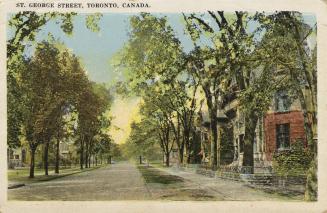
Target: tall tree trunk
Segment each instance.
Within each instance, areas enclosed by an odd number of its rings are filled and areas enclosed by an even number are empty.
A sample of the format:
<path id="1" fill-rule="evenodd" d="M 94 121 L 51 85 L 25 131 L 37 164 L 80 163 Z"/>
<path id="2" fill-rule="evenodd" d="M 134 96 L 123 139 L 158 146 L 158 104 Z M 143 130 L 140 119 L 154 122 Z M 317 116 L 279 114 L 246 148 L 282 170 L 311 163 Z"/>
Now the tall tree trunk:
<path id="1" fill-rule="evenodd" d="M 309 118 L 308 109 L 306 102 L 305 97 L 301 89 L 299 88 L 298 87 L 297 92 L 300 102 L 304 119 L 304 127 L 306 134 L 306 138 L 308 145 L 309 149 L 314 152 L 315 148 L 313 147 L 315 147 L 313 139 L 313 131 L 312 127 L 313 127 L 311 122 Z"/>
<path id="2" fill-rule="evenodd" d="M 34 178 L 35 161 L 35 154 L 36 148 L 31 148 L 30 154 L 31 152 L 30 167 L 30 173 L 29 178 Z"/>
<path id="3" fill-rule="evenodd" d="M 178 154 L 179 159 L 178 159 L 180 164 L 183 164 L 184 156 L 185 141 L 183 139 L 181 143 L 180 142 L 180 134 L 181 130 L 180 125 L 181 122 L 180 121 L 179 115 L 180 116 L 179 114 L 177 120 L 178 120 L 177 131 L 176 143 L 178 147 Z"/>
<path id="4" fill-rule="evenodd" d="M 306 100 L 302 90 L 300 81 L 295 71 L 291 68 L 289 68 L 290 76 L 291 74 L 292 79 L 294 79 L 294 83 L 297 95 L 299 99 L 301 107 L 303 113 L 304 121 L 304 127 L 306 134 L 306 139 L 310 150 L 313 151 L 315 146 L 313 143 L 313 126 L 311 122 L 310 121 L 308 113 L 308 108 Z M 313 116 L 313 121 L 315 121 L 315 116 Z M 314 103 L 312 103 L 314 108 L 315 109 Z"/>
<path id="5" fill-rule="evenodd" d="M 80 169 L 83 169 L 84 159 L 84 144 L 83 139 L 81 139 L 81 143 L 80 146 L 81 144 L 80 151 Z"/>
<path id="6" fill-rule="evenodd" d="M 297 86 L 297 94 L 299 98 L 301 106 L 304 119 L 304 127 L 306 135 L 306 138 L 309 149 L 313 154 L 313 156 L 307 177 L 307 181 L 305 189 L 305 200 L 312 201 L 316 200 L 317 198 L 317 155 L 316 157 L 317 151 L 317 145 L 315 140 L 314 142 L 314 131 L 316 131 L 317 120 L 316 117 L 315 112 L 312 113 L 312 120 L 310 121 L 309 117 L 308 108 L 305 97 L 301 88 Z M 314 106 L 314 109 L 316 109 L 316 106 Z"/>
<path id="7" fill-rule="evenodd" d="M 205 93 L 208 110 L 210 119 L 210 135 L 211 133 L 210 143 L 211 147 L 210 148 L 210 158 L 211 168 L 213 171 L 217 170 L 217 136 L 218 138 L 217 131 L 217 117 L 218 101 L 218 97 L 213 95 L 210 91 L 210 85 L 208 84 L 202 86 Z"/>
<path id="8" fill-rule="evenodd" d="M 258 119 L 256 115 L 253 114 L 255 113 L 249 113 L 249 115 L 245 116 L 245 125 L 244 144 L 244 150 L 242 166 L 244 167 L 242 172 L 244 173 L 248 173 L 252 174 L 254 171 L 254 164 L 253 147 L 253 143 L 255 135 L 256 126 Z"/>
<path id="9" fill-rule="evenodd" d="M 184 154 L 184 144 L 181 144 L 181 145 L 178 150 L 179 152 L 179 161 L 182 165 L 183 163 L 184 158 L 183 160 Z"/>
<path id="10" fill-rule="evenodd" d="M 216 110 L 211 109 L 210 112 L 210 117 L 211 139 L 211 147 L 210 156 L 211 168 L 213 171 L 217 170 L 217 149 L 217 142 L 218 137 L 217 130 L 217 114 Z"/>
<path id="11" fill-rule="evenodd" d="M 187 146 L 186 151 L 186 160 L 187 164 L 190 164 L 191 162 L 191 148 L 189 142 L 187 142 L 186 148 Z"/>
<path id="12" fill-rule="evenodd" d="M 170 153 L 168 152 L 166 153 L 165 154 L 166 158 L 165 163 L 166 167 L 169 167 L 170 165 Z"/>
<path id="13" fill-rule="evenodd" d="M 189 133 L 188 129 L 186 129 L 182 132 L 184 133 L 184 138 L 186 150 L 186 159 L 187 157 L 186 161 L 188 165 L 189 164 L 191 163 L 191 155 L 190 157 L 191 149 L 189 137 Z"/>
<path id="14" fill-rule="evenodd" d="M 172 128 L 178 151 L 178 162 L 179 164 L 183 164 L 184 146 L 185 142 L 183 137 L 183 139 L 181 143 L 180 130 L 180 126 L 181 122 L 180 120 L 180 116 L 181 115 L 177 114 L 177 126 L 176 128 L 174 122 L 170 120 L 170 122 L 169 122 Z"/>
<path id="15" fill-rule="evenodd" d="M 44 160 L 43 158 L 44 162 L 44 167 L 45 175 L 48 175 L 48 162 L 49 146 L 49 140 L 46 140 L 44 148 Z"/>
<path id="16" fill-rule="evenodd" d="M 94 156 L 92 152 L 93 148 L 93 142 L 94 141 L 90 140 L 89 147 L 89 163 L 88 161 L 89 165 L 89 168 L 91 168 L 91 159 L 94 164 Z"/>
<path id="17" fill-rule="evenodd" d="M 57 174 L 59 174 L 59 170 L 60 158 L 60 152 L 59 148 L 60 142 L 59 138 L 57 138 L 56 149 L 56 153 L 55 172 Z"/>
<path id="18" fill-rule="evenodd" d="M 85 149 L 85 168 L 88 168 L 88 164 L 89 154 L 89 145 L 87 141 Z"/>

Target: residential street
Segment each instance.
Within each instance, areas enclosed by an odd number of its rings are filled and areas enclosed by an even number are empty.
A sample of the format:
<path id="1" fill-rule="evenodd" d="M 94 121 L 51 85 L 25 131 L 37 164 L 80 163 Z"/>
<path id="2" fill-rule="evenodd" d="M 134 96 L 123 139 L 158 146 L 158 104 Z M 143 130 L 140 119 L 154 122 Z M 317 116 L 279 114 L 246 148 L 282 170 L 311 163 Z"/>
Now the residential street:
<path id="1" fill-rule="evenodd" d="M 9 200 L 108 200 L 203 200 L 276 200 L 293 199 L 297 200 L 302 198 L 296 197 L 283 197 L 279 195 L 267 193 L 247 187 L 242 183 L 226 180 L 210 178 L 200 175 L 187 172 L 174 171 L 173 169 L 167 169 L 142 166 L 138 167 L 132 163 L 126 162 L 119 162 L 119 163 L 93 170 L 60 178 L 54 180 L 30 184 L 20 188 L 8 190 L 8 194 Z"/>
<path id="2" fill-rule="evenodd" d="M 142 177 L 140 173 L 134 165 L 129 163 L 123 163 L 115 164 L 98 169 L 64 177 L 55 180 L 32 184 L 16 189 L 8 190 L 8 199 L 11 200 L 95 200 L 99 201 L 104 200 L 142 200 L 150 198 L 149 193 L 146 188 Z"/>
<path id="3" fill-rule="evenodd" d="M 319 169 L 320 132 L 318 106 L 319 99 L 318 80 L 319 19 L 313 10 L 309 13 L 303 13 L 299 10 L 265 12 L 242 9 L 224 11 L 220 3 L 207 5 L 197 12 L 195 3 L 176 4 L 172 8 L 186 6 L 185 10 L 166 10 L 159 13 L 153 11 L 164 4 L 152 5 L 132 0 L 128 3 L 69 3 L 49 5 L 45 3 L 16 3 L 16 10 L 5 16 L 3 22 L 6 26 L 6 71 L 5 76 L 6 94 L 4 115 L 6 127 L 2 129 L 6 146 L 2 148 L 6 170 L 6 180 L 0 182 L 5 184 L 7 189 L 4 198 L 11 201 L 72 201 L 198 201 L 269 201 L 321 201 L 317 194 L 321 192 Z M 74 10 L 83 6 L 92 9 L 92 14 L 81 12 L 68 13 L 54 12 L 49 6 Z M 154 8 L 144 14 L 140 8 Z M 40 13 L 31 9 L 43 9 Z M 114 13 L 113 8 L 121 8 Z"/>

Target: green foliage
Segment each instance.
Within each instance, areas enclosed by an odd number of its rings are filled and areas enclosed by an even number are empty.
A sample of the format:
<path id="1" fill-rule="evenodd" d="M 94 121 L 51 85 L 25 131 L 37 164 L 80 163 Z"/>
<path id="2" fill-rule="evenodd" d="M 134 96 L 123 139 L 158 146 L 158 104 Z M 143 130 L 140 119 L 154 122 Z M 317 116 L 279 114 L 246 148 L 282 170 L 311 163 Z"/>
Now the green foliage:
<path id="1" fill-rule="evenodd" d="M 140 155 L 145 158 L 149 160 L 157 160 L 162 158 L 162 152 L 160 148 L 157 133 L 158 129 L 155 128 L 151 123 L 149 119 L 145 119 L 138 123 L 131 123 L 131 132 L 129 138 L 126 143 L 122 145 L 123 154 L 126 158 L 137 159 Z"/>
<path id="2" fill-rule="evenodd" d="M 177 142 L 177 146 L 182 147 L 181 143 L 189 144 L 190 137 L 190 133 L 192 129 L 194 112 L 196 107 L 195 96 L 198 87 L 192 76 L 185 69 L 185 59 L 180 42 L 176 37 L 170 25 L 168 24 L 167 17 L 160 17 L 141 12 L 140 16 L 133 16 L 130 20 L 132 28 L 130 38 L 128 43 L 120 53 L 121 61 L 120 66 L 128 68 L 128 82 L 125 84 L 119 82 L 116 87 L 117 91 L 124 94 L 129 93 L 133 93 L 142 97 L 143 103 L 141 107 L 140 112 L 144 119 L 140 124 L 144 129 L 140 129 L 137 125 L 132 126 L 132 134 L 135 128 L 135 134 L 143 134 L 147 135 L 149 132 L 142 122 L 149 122 L 154 128 L 150 138 L 136 146 L 135 145 L 136 136 L 131 134 L 130 141 L 130 149 L 141 150 L 136 147 L 142 147 L 149 154 L 151 149 L 158 149 L 159 145 L 164 153 L 170 153 L 173 143 Z M 182 138 L 181 129 L 183 129 L 184 137 L 182 142 Z"/>
<path id="3" fill-rule="evenodd" d="M 149 84 L 161 79 L 170 79 L 170 77 L 180 72 L 182 63 L 183 55 L 179 40 L 175 36 L 172 28 L 168 24 L 166 17 L 158 18 L 147 13 L 141 13 L 140 15 L 131 17 L 130 22 L 132 30 L 128 44 L 124 48 L 121 53 L 120 66 L 127 67 L 129 70 L 128 75 L 129 86 L 138 93 L 139 90 L 143 83 Z"/>
<path id="4" fill-rule="evenodd" d="M 110 119 L 103 115 L 109 108 L 112 101 L 112 97 L 109 91 L 102 85 L 91 83 L 88 79 L 85 71 L 82 67 L 78 58 L 74 55 L 62 44 L 53 40 L 50 42 L 44 41 L 38 44 L 34 54 L 30 59 L 18 58 L 16 62 L 9 64 L 8 81 L 8 107 L 9 111 L 8 124 L 8 143 L 11 148 L 19 145 L 21 140 L 27 140 L 30 150 L 36 150 L 39 145 L 43 143 L 51 143 L 55 137 L 56 141 L 70 138 L 75 139 L 79 130 L 83 129 L 83 136 L 87 135 L 88 139 L 88 147 L 87 151 L 90 155 L 95 153 L 102 155 L 110 151 L 110 143 L 111 139 L 102 132 L 110 126 Z M 53 152 L 51 144 L 49 152 Z M 50 155 L 50 162 L 54 159 Z"/>
<path id="5" fill-rule="evenodd" d="M 98 24 L 102 16 L 102 14 L 98 13 L 95 14 L 86 16 L 86 24 L 87 28 L 93 31 L 94 32 L 99 32 L 100 30 L 100 26 L 99 28 Z"/>
<path id="6" fill-rule="evenodd" d="M 221 136 L 220 153 L 221 151 L 221 163 L 224 164 L 228 164 L 232 162 L 233 160 L 234 152 L 233 135 L 233 127 L 229 126 L 224 126 L 220 129 L 219 129 Z"/>
<path id="7" fill-rule="evenodd" d="M 253 71 L 259 73 L 257 77 L 253 78 L 252 82 L 245 89 L 241 91 L 238 97 L 240 102 L 240 107 L 244 115 L 250 115 L 251 113 L 255 113 L 257 117 L 263 116 L 270 107 L 275 93 L 280 86 L 278 82 L 272 83 L 274 75 L 277 71 L 271 66 L 267 66 L 262 68 L 260 66 L 257 70 Z"/>
<path id="8" fill-rule="evenodd" d="M 112 143 L 111 146 L 110 154 L 114 160 L 122 160 L 124 157 L 122 152 L 122 148 L 121 145 L 114 143 Z"/>
<path id="9" fill-rule="evenodd" d="M 81 93 L 76 103 L 76 108 L 78 115 L 78 121 L 76 131 L 76 135 L 78 139 L 78 143 L 75 144 L 79 147 L 80 160 L 80 164 L 85 163 L 86 168 L 92 155 L 109 156 L 111 151 L 111 139 L 107 133 L 107 129 L 109 128 L 111 122 L 110 121 L 111 118 L 106 115 L 107 110 L 109 110 L 113 99 L 110 92 L 104 85 L 100 84 L 96 84 L 92 82 L 87 82 L 85 86 L 80 89 Z"/>
<path id="10" fill-rule="evenodd" d="M 317 172 L 317 159 L 315 159 L 311 162 L 307 177 L 306 187 L 305 196 L 305 200 L 310 201 L 317 201 L 318 190 L 318 186 L 317 181 L 318 181 Z"/>
<path id="11" fill-rule="evenodd" d="M 274 170 L 278 175 L 287 177 L 288 176 L 302 176 L 307 174 L 310 167 L 310 163 L 312 162 L 313 156 L 311 152 L 306 148 L 303 147 L 303 142 L 301 141 L 297 141 L 290 146 L 292 147 L 288 150 L 279 151 L 274 154 L 273 159 L 273 168 Z"/>
<path id="12" fill-rule="evenodd" d="M 23 96 L 21 98 L 21 106 L 24 117 L 24 123 L 25 135 L 32 149 L 40 143 L 45 140 L 44 137 L 51 138 L 50 132 L 54 133 L 54 129 L 57 125 L 56 124 L 57 118 L 56 120 L 57 110 L 61 105 L 63 100 L 61 99 L 60 94 L 62 88 L 58 88 L 58 83 L 62 77 L 61 75 L 58 61 L 60 53 L 58 49 L 52 44 L 45 42 L 38 44 L 34 57 L 29 62 L 26 68 L 21 73 L 21 80 L 20 85 Z"/>
<path id="13" fill-rule="evenodd" d="M 7 143 L 9 148 L 13 148 L 17 147 L 21 145 L 20 138 L 22 131 L 21 127 L 23 120 L 23 114 L 21 106 L 21 98 L 23 95 L 18 81 L 17 80 L 17 74 L 22 70 L 26 69 L 26 65 L 27 63 L 26 59 L 22 58 L 16 62 L 18 63 L 11 64 L 10 67 L 8 65 L 7 84 L 7 139 Z"/>
<path id="14" fill-rule="evenodd" d="M 262 15 L 258 18 L 263 28 L 266 32 L 262 43 L 266 53 L 272 63 L 276 63 L 278 67 L 282 70 L 284 75 L 288 76 L 289 89 L 296 95 L 301 105 L 303 111 L 305 126 L 309 148 L 313 151 L 316 145 L 313 139 L 317 134 L 317 86 L 316 47 L 316 26 L 309 26 L 304 21 L 303 15 L 298 12 L 276 12 L 276 13 L 263 17 Z"/>
<path id="15" fill-rule="evenodd" d="M 42 27 L 51 20 L 55 20 L 57 24 L 59 24 L 64 33 L 71 35 L 73 32 L 73 18 L 78 14 L 73 12 L 67 13 L 50 12 L 46 13 L 37 13 L 33 11 L 25 11 L 14 14 L 9 21 L 9 25 L 14 32 L 14 36 L 7 41 L 7 55 L 9 60 L 23 53 L 26 45 L 26 43 L 34 41 L 37 34 Z M 99 31 L 98 23 L 102 15 L 97 14 L 93 14 L 86 17 L 86 24 L 87 28 L 95 32 Z"/>
<path id="16" fill-rule="evenodd" d="M 22 81 L 21 74 L 24 69 L 26 69 L 21 66 L 25 66 L 26 62 L 22 55 L 23 55 L 27 42 L 33 42 L 38 32 L 45 24 L 51 20 L 56 20 L 56 22 L 66 34 L 72 34 L 73 30 L 73 18 L 77 13 L 59 13 L 55 12 L 47 13 L 38 13 L 30 11 L 24 11 L 11 16 L 8 24 L 14 35 L 7 41 L 8 70 L 7 74 L 8 98 L 8 143 L 9 147 L 20 146 L 19 138 L 22 129 L 21 127 L 23 120 L 23 114 L 24 108 L 21 101 L 24 94 L 22 94 Z M 100 18 L 100 16 L 96 14 L 87 16 L 86 26 L 92 30 L 97 30 L 97 24 Z M 69 78 L 67 81 L 73 80 L 70 85 L 74 87 L 80 78 L 78 76 L 74 76 L 75 79 Z M 70 70 L 66 67 L 66 63 L 62 61 L 62 70 Z M 75 65 L 79 66 L 77 60 L 75 59 Z M 67 61 L 67 58 L 62 58 L 61 60 Z M 37 48 L 40 50 L 40 43 Z M 61 84 L 66 86 L 69 84 Z M 69 53 L 65 50 L 67 54 Z M 75 86 L 75 90 L 77 91 Z M 14 106 L 16 107 L 9 107 Z"/>

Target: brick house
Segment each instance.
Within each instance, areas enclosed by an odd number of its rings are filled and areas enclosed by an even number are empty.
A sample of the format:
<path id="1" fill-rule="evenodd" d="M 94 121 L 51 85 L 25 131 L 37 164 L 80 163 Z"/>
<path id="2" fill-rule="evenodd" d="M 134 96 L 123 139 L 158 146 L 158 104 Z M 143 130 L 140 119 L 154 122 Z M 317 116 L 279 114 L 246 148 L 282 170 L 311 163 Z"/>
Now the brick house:
<path id="1" fill-rule="evenodd" d="M 271 171 L 272 159 L 274 153 L 280 151 L 290 148 L 294 142 L 301 141 L 305 147 L 307 145 L 304 127 L 304 119 L 299 101 L 295 98 L 292 99 L 288 96 L 286 91 L 278 91 L 274 97 L 271 106 L 264 116 L 258 120 L 255 135 L 253 152 L 254 158 L 254 173 L 265 173 Z M 236 93 L 231 93 L 223 103 L 223 108 L 222 110 L 228 118 L 228 122 L 219 126 L 228 132 L 228 137 L 224 137 L 219 133 L 218 138 L 224 146 L 220 149 L 221 157 L 220 161 L 223 169 L 237 171 L 242 165 L 243 158 L 245 123 L 241 110 L 239 108 L 239 103 L 235 94 Z M 202 164 L 204 165 L 208 164 L 210 153 L 210 131 L 208 123 L 208 112 L 199 112 L 202 120 L 201 130 Z M 230 153 L 232 153 L 232 157 L 231 159 Z"/>

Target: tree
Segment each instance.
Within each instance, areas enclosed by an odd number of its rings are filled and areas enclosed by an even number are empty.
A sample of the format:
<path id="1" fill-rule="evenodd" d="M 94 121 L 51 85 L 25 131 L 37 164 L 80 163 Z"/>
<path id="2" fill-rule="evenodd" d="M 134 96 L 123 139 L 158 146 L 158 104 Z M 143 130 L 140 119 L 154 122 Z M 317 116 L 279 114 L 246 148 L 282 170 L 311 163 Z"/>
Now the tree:
<path id="1" fill-rule="evenodd" d="M 31 153 L 31 159 L 34 161 L 35 150 L 40 143 L 44 143 L 45 145 L 44 159 L 45 163 L 45 174 L 48 175 L 47 164 L 48 157 L 47 155 L 50 139 L 51 139 L 54 126 L 54 120 L 51 119 L 57 107 L 58 101 L 55 97 L 57 92 L 53 83 L 59 81 L 59 67 L 56 62 L 59 52 L 54 46 L 48 43 L 44 42 L 39 44 L 33 57 L 26 68 L 21 75 L 22 82 L 21 83 L 23 96 L 24 118 L 25 136 L 29 142 Z M 34 162 L 31 163 L 30 177 L 34 177 Z"/>
<path id="2" fill-rule="evenodd" d="M 37 13 L 33 11 L 22 11 L 24 12 L 19 12 L 12 16 L 9 21 L 9 26 L 14 30 L 14 34 L 12 38 L 7 41 L 7 58 L 10 59 L 14 58 L 18 55 L 20 55 L 23 53 L 26 46 L 26 42 L 30 41 L 34 41 L 37 33 L 43 26 L 51 20 L 58 20 L 57 22 L 60 26 L 64 33 L 68 34 L 72 34 L 73 30 L 73 17 L 77 15 L 77 14 L 73 12 L 69 13 L 47 12 L 49 13 Z M 101 14 L 94 14 L 86 16 L 86 24 L 87 28 L 95 32 L 99 31 L 98 22 L 101 18 Z"/>
<path id="3" fill-rule="evenodd" d="M 78 101 L 76 106 L 78 114 L 78 131 L 80 143 L 80 165 L 83 170 L 83 162 L 87 169 L 90 165 L 91 154 L 93 153 L 94 138 L 96 135 L 101 133 L 102 124 L 105 124 L 101 120 L 101 116 L 108 110 L 112 99 L 108 90 L 102 85 L 97 85 L 93 83 L 89 83 L 84 89 Z"/>
<path id="4" fill-rule="evenodd" d="M 111 145 L 110 156 L 112 156 L 115 160 L 115 158 L 118 159 L 122 158 L 122 153 L 121 146 L 120 144 L 112 143 Z"/>
<path id="5" fill-rule="evenodd" d="M 302 108 L 305 124 L 304 128 L 305 128 L 307 139 L 310 148 L 314 153 L 315 145 L 313 139 L 317 132 L 317 81 L 316 58 L 316 48 L 309 48 L 308 43 L 308 38 L 311 36 L 315 37 L 315 27 L 311 27 L 304 23 L 302 14 L 294 12 L 277 12 L 273 14 L 265 16 L 260 16 L 259 19 L 262 22 L 266 21 L 263 27 L 267 32 L 266 34 L 271 38 L 270 43 L 266 42 L 269 48 L 266 48 L 266 53 L 275 57 L 271 57 L 273 61 L 286 71 L 289 78 L 291 90 L 293 90 L 299 99 Z M 305 85 L 307 89 L 303 89 Z"/>
<path id="6" fill-rule="evenodd" d="M 302 14 L 297 12 L 277 12 L 270 15 L 262 16 L 264 15 L 258 16 L 258 20 L 262 23 L 263 27 L 270 39 L 265 50 L 271 57 L 271 61 L 279 66 L 286 71 L 285 74 L 289 79 L 289 90 L 295 94 L 299 100 L 302 109 L 304 120 L 304 127 L 306 134 L 306 140 L 311 153 L 313 154 L 310 171 L 307 176 L 306 195 L 306 199 L 311 200 L 315 200 L 317 195 L 316 191 L 317 180 L 315 176 L 317 165 L 316 153 L 317 151 L 317 143 L 315 139 L 317 135 L 317 67 L 316 63 L 317 59 L 317 47 L 309 48 L 309 37 L 316 38 L 316 26 L 310 26 L 304 23 Z"/>
<path id="7" fill-rule="evenodd" d="M 98 136 L 98 140 L 96 144 L 94 149 L 96 162 L 97 164 L 97 156 L 100 156 L 101 164 L 104 156 L 106 160 L 110 158 L 110 154 L 111 148 L 112 140 L 110 136 L 106 134 L 101 134 Z"/>
<path id="8" fill-rule="evenodd" d="M 25 47 L 29 44 L 35 41 L 35 38 L 39 30 L 47 23 L 51 20 L 56 20 L 62 30 L 67 34 L 72 34 L 73 30 L 73 18 L 77 13 L 59 13 L 55 12 L 47 13 L 38 13 L 31 11 L 25 11 L 14 14 L 10 17 L 9 24 L 10 29 L 13 34 L 7 41 L 7 67 L 8 107 L 8 141 L 9 148 L 20 146 L 19 137 L 22 133 L 20 128 L 23 122 L 23 110 L 19 103 L 21 101 L 20 97 L 24 95 L 19 92 L 21 91 L 19 79 L 18 78 L 21 74 L 22 67 L 18 67 L 25 63 L 24 62 Z M 98 22 L 101 17 L 101 14 L 91 14 L 86 17 L 86 27 L 93 31 L 99 31 Z"/>
<path id="9" fill-rule="evenodd" d="M 139 122 L 135 122 L 131 123 L 131 132 L 129 137 L 126 143 L 122 148 L 123 153 L 126 158 L 132 158 L 136 159 L 140 156 L 142 156 L 149 160 L 157 160 L 161 159 L 162 155 L 162 151 L 159 145 L 159 140 L 157 131 L 156 127 L 151 124 L 151 118 L 145 117 Z"/>
<path id="10" fill-rule="evenodd" d="M 198 78 L 202 79 L 203 89 L 206 95 L 207 103 L 211 120 L 213 139 L 214 142 L 217 137 L 215 133 L 217 112 L 222 103 L 218 100 L 224 100 L 226 96 L 235 93 L 235 84 L 237 87 L 240 107 L 243 115 L 245 124 L 244 153 L 243 162 L 244 172 L 253 172 L 253 143 L 258 119 L 267 111 L 276 88 L 280 86 L 285 79 L 281 78 L 275 78 L 277 70 L 271 62 L 265 56 L 262 52 L 264 45 L 261 43 L 259 30 L 249 32 L 247 28 L 248 24 L 254 22 L 256 16 L 243 12 L 237 12 L 229 14 L 227 19 L 223 11 L 214 12 L 209 10 L 207 15 L 197 16 L 193 14 L 184 17 L 188 31 L 194 42 L 195 48 L 194 53 L 195 57 L 190 57 L 191 71 L 199 76 Z M 211 42 L 207 47 L 201 47 L 196 43 L 203 36 L 208 36 Z M 210 64 L 205 73 L 205 61 L 214 60 Z M 203 18 L 206 17 L 212 20 L 210 24 Z M 216 150 L 216 146 L 212 146 L 210 150 Z M 216 153 L 212 152 L 212 157 L 216 157 Z"/>
<path id="11" fill-rule="evenodd" d="M 20 137 L 22 134 L 22 130 L 21 126 L 23 122 L 23 109 L 21 103 L 21 98 L 23 95 L 21 90 L 21 86 L 20 82 L 15 79 L 20 75 L 22 70 L 27 69 L 28 60 L 22 56 L 18 57 L 15 62 L 8 66 L 7 81 L 7 106 L 8 104 L 7 111 L 7 140 L 8 148 L 14 148 L 20 146 Z"/>
<path id="12" fill-rule="evenodd" d="M 216 170 L 217 168 L 219 156 L 218 148 L 219 146 L 218 142 L 217 115 L 220 105 L 219 95 L 221 97 L 223 90 L 222 86 L 223 81 L 228 81 L 228 76 L 226 73 L 227 65 L 225 57 L 226 51 L 222 48 L 218 48 L 214 49 L 208 45 L 204 46 L 200 46 L 197 42 L 201 37 L 200 36 L 203 30 L 210 32 L 211 34 L 215 31 L 200 18 L 196 17 L 194 13 L 189 16 L 183 15 L 186 24 L 186 28 L 194 44 L 194 48 L 188 56 L 188 71 L 199 83 L 204 92 L 209 114 L 210 122 L 211 143 L 210 161 L 212 170 Z M 214 37 L 211 38 L 213 41 Z"/>
<path id="13" fill-rule="evenodd" d="M 143 103 L 141 106 L 140 111 L 141 115 L 147 119 L 150 125 L 156 129 L 155 133 L 158 140 L 160 146 L 165 156 L 165 163 L 168 168 L 170 164 L 170 154 L 176 141 L 176 137 L 172 137 L 173 132 L 173 128 L 175 128 L 175 121 L 178 123 L 178 121 L 174 120 L 176 114 L 174 110 L 167 108 L 167 99 L 165 100 L 162 96 L 162 91 L 158 88 L 156 83 L 144 91 L 146 92 L 143 98 Z M 164 100 L 166 102 L 159 102 Z"/>
<path id="14" fill-rule="evenodd" d="M 185 147 L 188 155 L 186 156 L 190 156 L 190 136 L 193 129 L 193 120 L 196 107 L 195 95 L 198 87 L 190 75 L 186 72 L 185 63 L 185 55 L 182 50 L 180 42 L 175 36 L 171 26 L 169 26 L 166 17 L 156 17 L 146 13 L 141 13 L 140 16 L 135 16 L 131 18 L 132 31 L 129 42 L 120 54 L 121 60 L 121 66 L 125 67 L 129 70 L 128 74 L 128 88 L 142 97 L 146 96 L 151 97 L 151 101 L 164 113 L 168 112 L 167 116 L 169 117 L 168 122 L 174 136 L 174 139 L 179 150 L 179 160 L 182 164 Z M 145 92 L 148 87 L 156 87 L 155 96 Z M 119 86 L 120 91 L 126 91 L 126 87 Z"/>

